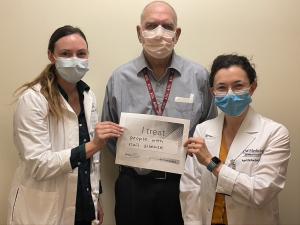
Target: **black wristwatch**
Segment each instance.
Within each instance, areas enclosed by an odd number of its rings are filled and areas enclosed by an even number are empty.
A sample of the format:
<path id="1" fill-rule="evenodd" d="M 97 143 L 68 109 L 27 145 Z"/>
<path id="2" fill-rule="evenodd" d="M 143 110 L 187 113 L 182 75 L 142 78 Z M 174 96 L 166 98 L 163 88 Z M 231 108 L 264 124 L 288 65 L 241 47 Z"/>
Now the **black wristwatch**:
<path id="1" fill-rule="evenodd" d="M 210 172 L 214 172 L 213 171 L 221 162 L 221 161 L 218 157 L 214 156 L 211 160 L 209 164 L 208 163 L 207 168 Z"/>

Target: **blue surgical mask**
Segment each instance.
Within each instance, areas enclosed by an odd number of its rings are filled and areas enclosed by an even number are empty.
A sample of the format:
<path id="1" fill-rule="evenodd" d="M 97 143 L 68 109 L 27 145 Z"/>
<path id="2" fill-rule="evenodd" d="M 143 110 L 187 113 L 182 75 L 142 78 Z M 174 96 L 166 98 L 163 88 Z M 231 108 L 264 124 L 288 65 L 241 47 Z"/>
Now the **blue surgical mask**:
<path id="1" fill-rule="evenodd" d="M 223 96 L 215 96 L 215 104 L 226 114 L 230 116 L 240 116 L 246 109 L 251 102 L 252 100 L 250 93 L 249 95 L 249 90 L 248 90 L 241 94 L 238 94 L 238 95 L 234 93 L 230 90 L 227 95 Z"/>

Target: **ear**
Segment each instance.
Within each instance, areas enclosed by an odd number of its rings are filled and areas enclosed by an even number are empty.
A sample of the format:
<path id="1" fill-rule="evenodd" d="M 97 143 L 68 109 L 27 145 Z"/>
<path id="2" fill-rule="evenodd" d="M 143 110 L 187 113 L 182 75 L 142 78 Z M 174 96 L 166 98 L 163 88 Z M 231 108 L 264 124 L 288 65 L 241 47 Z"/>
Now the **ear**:
<path id="1" fill-rule="evenodd" d="M 142 43 L 141 29 L 140 25 L 137 25 L 136 28 L 138 38 L 140 43 Z"/>
<path id="2" fill-rule="evenodd" d="M 181 29 L 179 26 L 177 29 L 176 27 L 175 34 L 175 38 L 176 36 L 175 41 L 175 45 L 178 41 L 181 33 Z"/>
<path id="3" fill-rule="evenodd" d="M 257 81 L 255 80 L 251 85 L 251 87 L 249 91 L 250 95 L 252 96 L 257 87 Z"/>
<path id="4" fill-rule="evenodd" d="M 56 61 L 54 57 L 54 54 L 50 51 L 48 49 L 48 59 L 50 60 L 51 64 L 55 64 L 55 60 Z"/>

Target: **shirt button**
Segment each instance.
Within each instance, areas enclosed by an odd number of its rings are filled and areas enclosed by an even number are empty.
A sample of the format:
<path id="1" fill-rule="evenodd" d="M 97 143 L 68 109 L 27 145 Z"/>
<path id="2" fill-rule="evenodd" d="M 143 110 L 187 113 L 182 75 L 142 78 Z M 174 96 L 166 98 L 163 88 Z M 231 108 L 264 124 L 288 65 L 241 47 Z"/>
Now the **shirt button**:
<path id="1" fill-rule="evenodd" d="M 81 165 L 81 162 L 78 162 L 78 165 Z"/>
<path id="2" fill-rule="evenodd" d="M 79 124 L 80 128 L 82 125 L 83 124 Z"/>
<path id="3" fill-rule="evenodd" d="M 85 175 L 86 174 L 89 172 L 85 171 Z"/>
<path id="4" fill-rule="evenodd" d="M 85 189 L 88 191 L 86 192 L 89 192 L 89 188 Z"/>
<path id="5" fill-rule="evenodd" d="M 82 140 L 85 142 L 88 140 L 86 139 Z"/>

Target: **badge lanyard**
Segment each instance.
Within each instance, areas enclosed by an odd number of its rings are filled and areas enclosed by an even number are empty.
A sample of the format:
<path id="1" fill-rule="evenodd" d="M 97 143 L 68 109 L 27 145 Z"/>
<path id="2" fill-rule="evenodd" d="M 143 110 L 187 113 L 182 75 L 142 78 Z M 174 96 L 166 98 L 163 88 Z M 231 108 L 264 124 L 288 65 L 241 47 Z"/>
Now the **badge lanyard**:
<path id="1" fill-rule="evenodd" d="M 163 113 L 169 97 L 174 77 L 174 70 L 171 70 L 171 74 L 169 76 L 168 82 L 166 88 L 162 104 L 159 106 L 149 77 L 145 69 L 144 71 L 144 76 L 148 90 L 152 104 L 154 110 L 156 114 L 157 115 L 161 116 Z"/>

